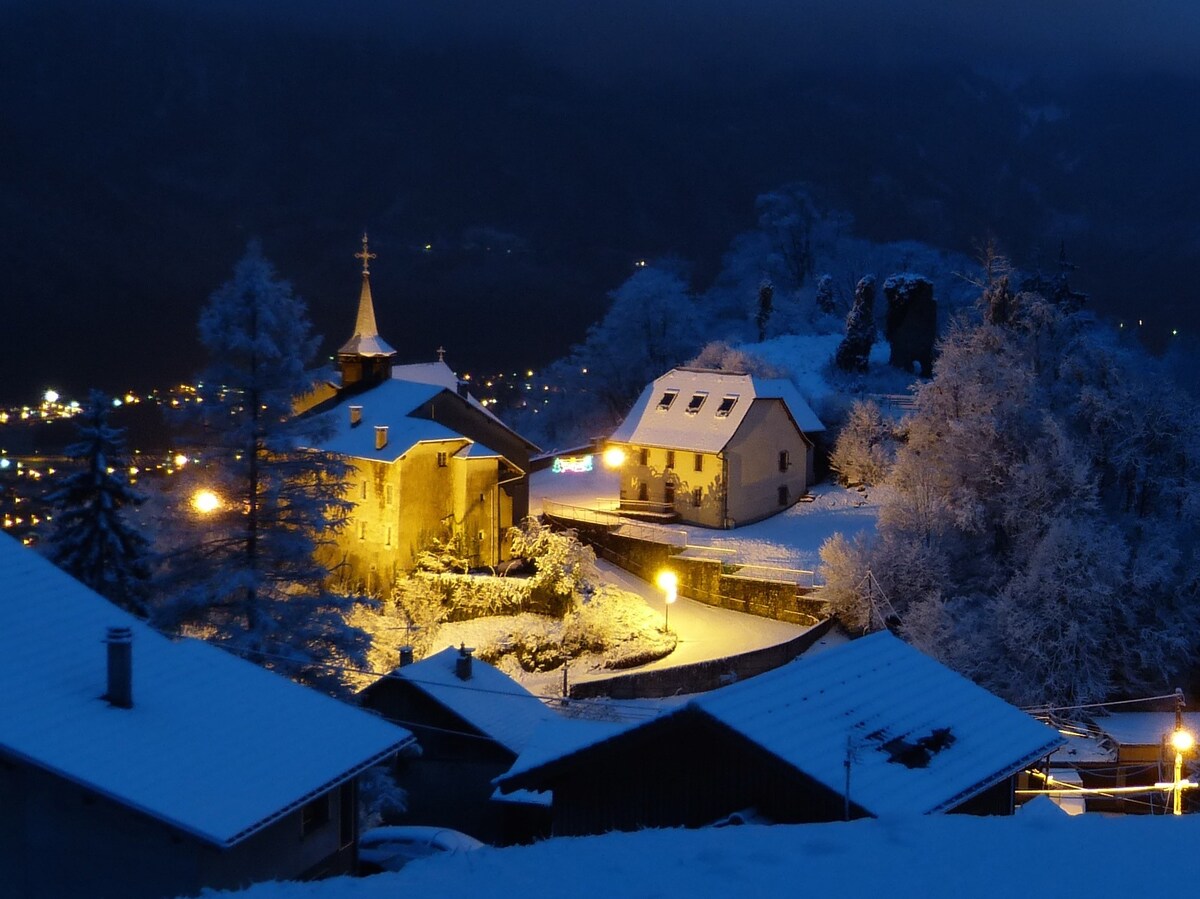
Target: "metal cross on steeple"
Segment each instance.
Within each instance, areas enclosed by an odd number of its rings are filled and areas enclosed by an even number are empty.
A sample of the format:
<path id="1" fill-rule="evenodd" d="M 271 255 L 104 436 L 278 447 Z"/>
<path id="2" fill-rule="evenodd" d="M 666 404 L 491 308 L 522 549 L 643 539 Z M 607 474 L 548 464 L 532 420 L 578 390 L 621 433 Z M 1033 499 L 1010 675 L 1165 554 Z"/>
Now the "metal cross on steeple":
<path id="1" fill-rule="evenodd" d="M 438 362 L 444 362 L 444 358 L 446 351 L 443 346 L 439 346 L 436 351 L 438 355 Z"/>
<path id="2" fill-rule="evenodd" d="M 369 274 L 369 260 L 376 258 L 377 254 L 369 252 L 368 247 L 368 237 L 365 231 L 362 238 L 362 251 L 358 253 L 354 254 L 355 258 L 363 259 L 363 274 Z"/>

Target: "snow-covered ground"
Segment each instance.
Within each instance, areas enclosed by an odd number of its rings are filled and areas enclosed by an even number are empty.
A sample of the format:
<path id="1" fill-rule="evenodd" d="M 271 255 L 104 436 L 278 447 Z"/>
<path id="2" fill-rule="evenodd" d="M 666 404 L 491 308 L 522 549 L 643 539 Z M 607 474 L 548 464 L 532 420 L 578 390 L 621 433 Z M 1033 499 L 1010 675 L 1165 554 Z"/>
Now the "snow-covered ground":
<path id="1" fill-rule="evenodd" d="M 525 896 L 546 899 L 663 899 L 676 896 L 691 899 L 803 895 L 905 899 L 997 899 L 1070 896 L 1107 897 L 1180 895 L 1191 880 L 1189 860 L 1200 837 L 1200 816 L 1109 818 L 1089 815 L 1069 817 L 1042 798 L 1011 819 L 940 816 L 811 825 L 751 826 L 696 830 L 654 830 L 581 838 L 554 838 L 532 846 L 495 849 L 414 862 L 400 872 L 359 879 L 341 878 L 318 883 L 259 885 L 238 895 L 250 899 L 393 899 L 398 896 L 454 896 L 489 899 Z"/>
<path id="2" fill-rule="evenodd" d="M 677 544 L 682 533 L 690 545 L 715 547 L 734 551 L 737 555 L 730 562 L 812 570 L 819 568 L 819 547 L 837 531 L 851 539 L 859 532 L 874 532 L 878 513 L 879 488 L 864 492 L 846 489 L 829 482 L 812 486 L 813 503 L 799 502 L 784 511 L 765 520 L 728 531 L 677 524 L 660 527 Z M 599 468 L 587 473 L 554 473 L 548 469 L 535 473 L 531 478 L 530 514 L 541 514 L 543 498 L 574 506 L 612 508 L 618 497 L 618 479 L 616 473 Z"/>

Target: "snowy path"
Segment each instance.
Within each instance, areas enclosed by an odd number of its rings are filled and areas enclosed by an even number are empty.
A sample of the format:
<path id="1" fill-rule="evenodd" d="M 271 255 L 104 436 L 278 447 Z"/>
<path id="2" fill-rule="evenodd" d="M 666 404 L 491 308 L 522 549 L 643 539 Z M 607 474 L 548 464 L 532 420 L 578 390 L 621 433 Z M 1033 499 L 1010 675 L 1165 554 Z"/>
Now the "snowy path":
<path id="1" fill-rule="evenodd" d="M 641 671 L 670 667 L 727 656 L 782 643 L 802 634 L 807 628 L 730 610 L 712 607 L 699 602 L 681 597 L 669 609 L 669 627 L 677 635 L 679 642 L 674 652 L 659 661 L 629 670 Z M 643 598 L 651 608 L 661 613 L 664 608 L 663 592 L 645 581 L 606 561 L 598 560 L 597 565 L 604 580 Z M 602 676 L 611 676 L 611 671 Z"/>

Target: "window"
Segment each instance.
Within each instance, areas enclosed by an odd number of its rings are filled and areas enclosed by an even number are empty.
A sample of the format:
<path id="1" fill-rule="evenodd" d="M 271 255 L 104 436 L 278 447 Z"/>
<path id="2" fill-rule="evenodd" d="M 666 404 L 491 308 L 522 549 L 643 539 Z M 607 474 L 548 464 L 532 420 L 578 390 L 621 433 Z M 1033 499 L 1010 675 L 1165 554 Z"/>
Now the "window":
<path id="1" fill-rule="evenodd" d="M 330 821 L 330 798 L 329 793 L 315 798 L 301 808 L 301 836 L 305 838 Z"/>
<path id="2" fill-rule="evenodd" d="M 779 486 L 778 491 L 778 505 L 785 506 L 789 504 L 789 490 L 787 484 Z"/>
<path id="3" fill-rule="evenodd" d="M 694 459 L 694 470 L 697 472 L 702 472 L 703 470 L 704 455 L 700 453 L 696 453 Z"/>
<path id="4" fill-rule="evenodd" d="M 723 397 L 716 411 L 716 417 L 721 418 L 727 417 L 731 412 L 735 405 L 738 399 L 738 395 L 730 394 Z"/>
<path id="5" fill-rule="evenodd" d="M 365 501 L 367 498 L 367 483 L 364 479 L 360 486 L 360 499 Z"/>
<path id="6" fill-rule="evenodd" d="M 664 392 L 659 401 L 657 407 L 658 411 L 665 411 L 669 409 L 678 395 L 679 391 L 675 389 L 669 389 Z"/>
<path id="7" fill-rule="evenodd" d="M 386 505 L 393 505 L 393 485 L 388 484 L 390 485 L 386 485 L 385 489 Z"/>
<path id="8" fill-rule="evenodd" d="M 389 547 L 392 545 L 392 526 L 388 525 L 386 529 L 386 538 L 385 545 Z"/>
<path id="9" fill-rule="evenodd" d="M 694 506 L 698 508 L 702 505 L 703 493 L 702 488 L 695 488 L 692 492 L 692 501 Z"/>
<path id="10" fill-rule="evenodd" d="M 437 463 L 438 467 L 447 467 L 448 463 L 448 452 L 437 452 Z"/>
<path id="11" fill-rule="evenodd" d="M 695 414 L 699 412 L 705 401 L 708 395 L 706 391 L 697 391 L 692 396 L 685 411 L 689 414 Z"/>
<path id="12" fill-rule="evenodd" d="M 648 448 L 643 448 L 639 450 L 639 464 L 646 467 L 649 463 L 649 452 Z"/>
<path id="13" fill-rule="evenodd" d="M 790 467 L 790 455 L 788 450 L 779 451 L 778 463 L 779 471 L 782 472 L 786 472 Z"/>
<path id="14" fill-rule="evenodd" d="M 667 455 L 666 468 L 673 468 L 675 464 L 675 450 L 668 450 Z"/>
<path id="15" fill-rule="evenodd" d="M 360 521 L 358 526 L 359 536 L 359 540 L 365 540 L 367 532 L 367 525 L 365 521 Z"/>
<path id="16" fill-rule="evenodd" d="M 638 485 L 638 500 L 643 502 L 648 501 L 648 484 L 644 482 Z"/>

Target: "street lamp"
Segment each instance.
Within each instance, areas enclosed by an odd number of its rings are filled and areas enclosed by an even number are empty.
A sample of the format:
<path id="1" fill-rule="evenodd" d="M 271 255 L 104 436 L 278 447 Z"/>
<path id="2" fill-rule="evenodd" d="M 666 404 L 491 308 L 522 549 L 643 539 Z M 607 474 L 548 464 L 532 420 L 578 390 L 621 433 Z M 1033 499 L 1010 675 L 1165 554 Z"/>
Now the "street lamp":
<path id="1" fill-rule="evenodd" d="M 613 446 L 606 449 L 603 454 L 603 460 L 605 465 L 610 468 L 619 468 L 624 464 L 626 457 L 625 451 L 618 447 Z"/>
<path id="2" fill-rule="evenodd" d="M 676 601 L 677 577 L 673 571 L 664 568 L 656 577 L 656 585 L 664 591 L 664 633 L 670 633 L 669 624 L 669 606 Z"/>
<path id="3" fill-rule="evenodd" d="M 221 508 L 222 502 L 219 496 L 213 491 L 209 489 L 197 489 L 191 499 L 191 505 L 193 509 L 201 514 L 209 514 L 216 511 Z"/>
<path id="4" fill-rule="evenodd" d="M 1182 793 L 1185 785 L 1182 779 L 1182 769 L 1183 753 L 1191 750 L 1194 744 L 1194 739 L 1191 733 L 1181 728 L 1174 731 L 1170 739 L 1171 744 L 1175 751 L 1175 756 L 1173 790 L 1173 814 L 1177 816 L 1182 814 Z"/>

